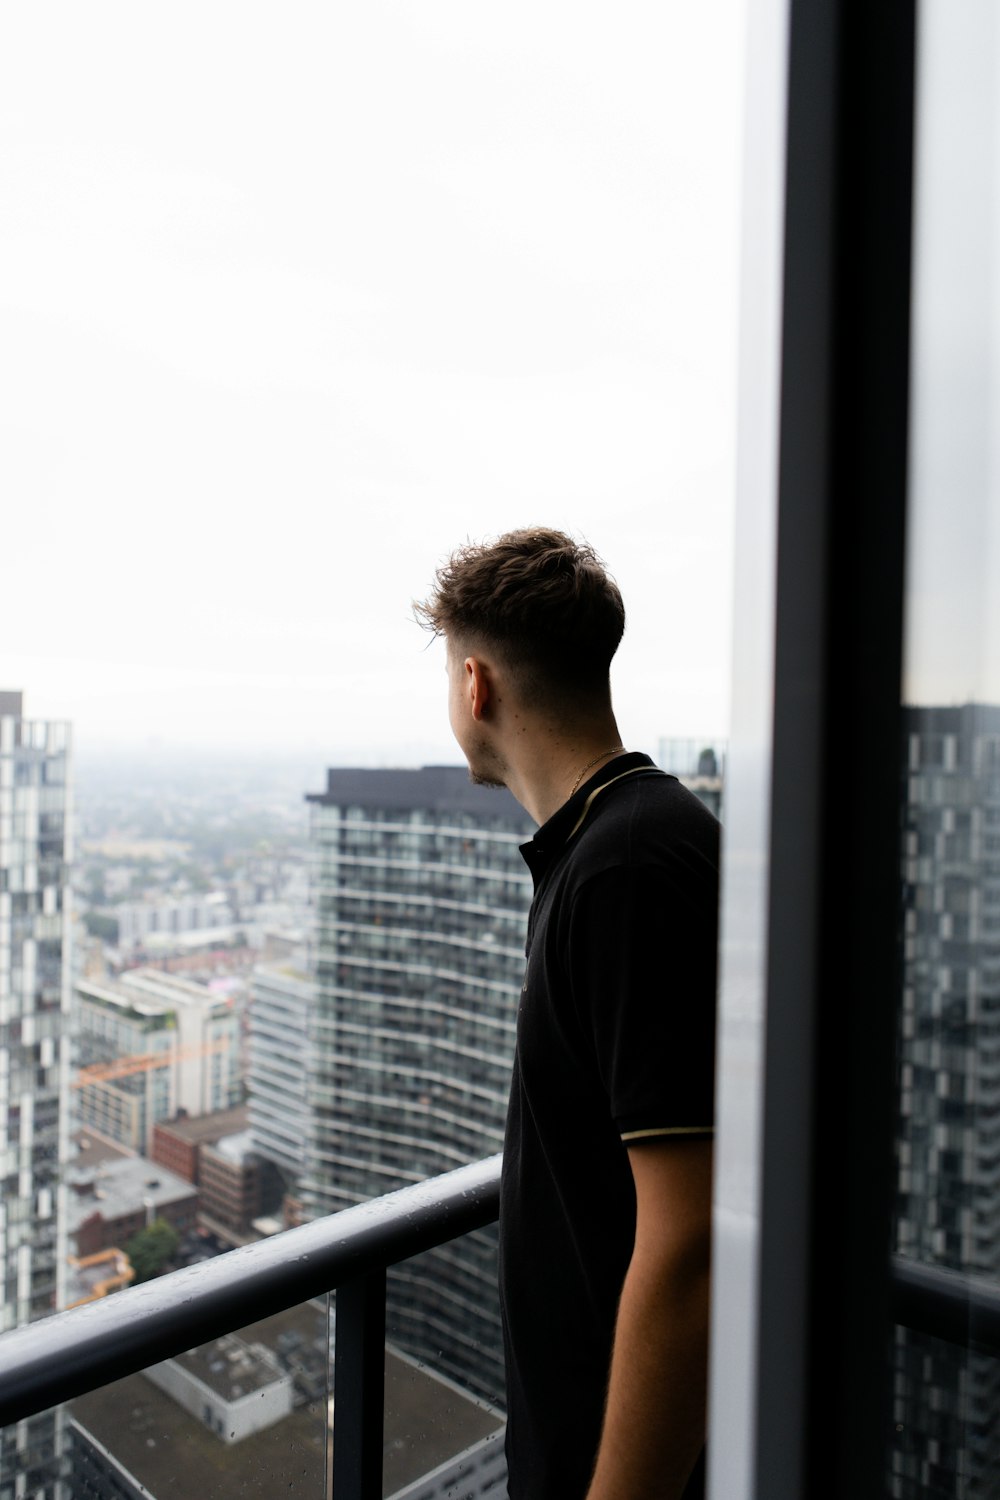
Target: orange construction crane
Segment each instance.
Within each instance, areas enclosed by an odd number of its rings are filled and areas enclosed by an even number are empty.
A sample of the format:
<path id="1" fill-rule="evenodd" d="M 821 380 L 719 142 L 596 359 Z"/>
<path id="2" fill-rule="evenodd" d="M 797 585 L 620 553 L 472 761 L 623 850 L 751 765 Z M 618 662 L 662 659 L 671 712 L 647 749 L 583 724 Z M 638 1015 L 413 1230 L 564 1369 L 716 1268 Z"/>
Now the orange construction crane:
<path id="1" fill-rule="evenodd" d="M 228 1038 L 161 1053 L 125 1056 L 109 1063 L 88 1065 L 80 1068 L 71 1086 L 75 1089 L 101 1082 L 105 1082 L 227 1050 L 229 1046 Z"/>

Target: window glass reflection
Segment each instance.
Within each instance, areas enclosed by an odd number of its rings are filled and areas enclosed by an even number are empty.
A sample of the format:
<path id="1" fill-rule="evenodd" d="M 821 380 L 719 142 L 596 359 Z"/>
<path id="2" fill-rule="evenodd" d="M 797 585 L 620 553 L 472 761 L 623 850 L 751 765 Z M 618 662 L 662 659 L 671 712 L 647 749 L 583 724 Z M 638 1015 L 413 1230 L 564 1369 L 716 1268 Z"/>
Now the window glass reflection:
<path id="1" fill-rule="evenodd" d="M 906 1258 L 963 1275 L 995 1279 L 1000 1269 L 1000 629 L 995 581 L 1000 553 L 996 400 L 1000 331 L 996 252 L 998 114 L 995 101 L 1000 36 L 994 7 L 978 1 L 958 8 L 929 0 L 920 5 L 914 275 L 911 483 L 901 780 L 902 972 L 898 1056 L 896 1251 Z M 888 1492 L 905 1500 L 1000 1493 L 1000 1362 L 975 1349 L 975 1329 L 970 1327 L 964 1347 L 904 1329 L 895 1330 L 892 1349 L 892 1418 Z"/>

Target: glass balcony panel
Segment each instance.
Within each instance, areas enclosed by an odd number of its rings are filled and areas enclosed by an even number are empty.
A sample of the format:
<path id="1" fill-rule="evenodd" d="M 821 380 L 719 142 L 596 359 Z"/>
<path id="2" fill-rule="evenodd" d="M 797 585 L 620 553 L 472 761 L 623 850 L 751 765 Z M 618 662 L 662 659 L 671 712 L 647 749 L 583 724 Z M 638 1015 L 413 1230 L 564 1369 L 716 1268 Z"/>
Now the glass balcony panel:
<path id="1" fill-rule="evenodd" d="M 0 1497 L 43 1496 L 47 1500 L 122 1500 L 243 1500 L 284 1495 L 325 1500 L 332 1428 L 329 1298 L 291 1308 L 79 1397 L 59 1409 L 0 1431 Z"/>
<path id="2" fill-rule="evenodd" d="M 66 1491 L 59 1489 L 60 1482 L 64 1483 L 69 1470 L 66 1454 L 67 1428 L 65 1408 L 54 1408 L 0 1430 L 0 1500 L 19 1500 L 23 1496 L 40 1496 L 47 1500 L 61 1500 Z M 105 1492 L 93 1490 L 80 1493 L 96 1496 Z M 118 1491 L 107 1491 L 108 1495 L 118 1500 Z M 133 1495 L 124 1489 L 121 1494 L 131 1500 Z"/>
<path id="3" fill-rule="evenodd" d="M 894 1332 L 891 1366 L 893 1385 L 892 1428 L 886 1494 L 896 1500 L 917 1496 L 924 1500 L 952 1500 L 961 1495 L 991 1497 L 1000 1493 L 1000 1360 L 973 1349 L 898 1327 Z"/>
<path id="4" fill-rule="evenodd" d="M 906 1260 L 995 1282 L 1000 1272 L 1000 923 L 1000 846 L 994 834 L 1000 814 L 1000 619 L 996 581 L 1000 567 L 1000 449 L 997 445 L 1000 333 L 995 215 L 998 201 L 1000 18 L 988 3 L 954 7 L 941 0 L 925 0 L 919 5 L 909 552 L 907 574 L 903 744 L 901 750 L 902 991 L 898 1011 L 897 1191 L 893 1249 Z M 889 1367 L 894 1418 L 887 1453 L 887 1493 L 901 1500 L 1000 1495 L 1000 1363 L 977 1350 L 974 1326 L 950 1345 L 908 1328 L 893 1331 Z"/>
<path id="5" fill-rule="evenodd" d="M 389 1270 L 387 1290 L 385 1424 L 383 1495 L 398 1500 L 461 1500 L 506 1494 L 506 1468 L 503 1454 L 504 1414 L 503 1363 L 496 1270 L 496 1230 L 490 1227 L 438 1247 Z"/>

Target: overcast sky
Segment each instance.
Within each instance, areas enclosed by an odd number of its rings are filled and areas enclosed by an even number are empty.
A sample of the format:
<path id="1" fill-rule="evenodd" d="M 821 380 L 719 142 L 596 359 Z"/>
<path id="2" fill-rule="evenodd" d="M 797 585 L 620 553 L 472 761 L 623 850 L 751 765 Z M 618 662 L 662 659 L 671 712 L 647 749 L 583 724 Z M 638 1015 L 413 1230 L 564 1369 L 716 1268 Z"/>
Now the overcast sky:
<path id="1" fill-rule="evenodd" d="M 951 704 L 969 701 L 1000 703 L 1000 291 L 997 208 L 1000 203 L 1000 113 L 996 85 L 1000 67 L 1000 21 L 994 0 L 925 0 L 920 8 L 915 197 L 913 356 L 907 630 L 904 693 L 910 701 Z"/>
<path id="2" fill-rule="evenodd" d="M 321 751 L 328 759 L 455 759 L 444 718 L 443 661 L 408 616 L 440 560 L 455 544 L 523 524 L 554 524 L 588 537 L 621 583 L 630 617 L 615 682 L 627 742 L 653 749 L 657 735 L 723 733 L 727 727 L 743 17 L 740 0 L 712 4 L 397 3 L 136 5 L 89 2 L 6 8 L 0 37 L 2 469 L 0 687 L 24 688 L 30 716 L 72 718 L 81 749 L 115 745 Z"/>

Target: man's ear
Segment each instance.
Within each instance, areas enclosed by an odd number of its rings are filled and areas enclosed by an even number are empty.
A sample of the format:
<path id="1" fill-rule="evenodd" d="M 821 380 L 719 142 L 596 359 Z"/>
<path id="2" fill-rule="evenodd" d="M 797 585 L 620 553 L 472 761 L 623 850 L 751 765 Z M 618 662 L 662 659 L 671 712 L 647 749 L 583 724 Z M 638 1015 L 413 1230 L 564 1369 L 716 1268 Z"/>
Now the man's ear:
<path id="1" fill-rule="evenodd" d="M 492 686 L 488 669 L 478 658 L 469 657 L 464 660 L 465 684 L 473 719 L 479 721 L 483 718 L 492 699 Z"/>

